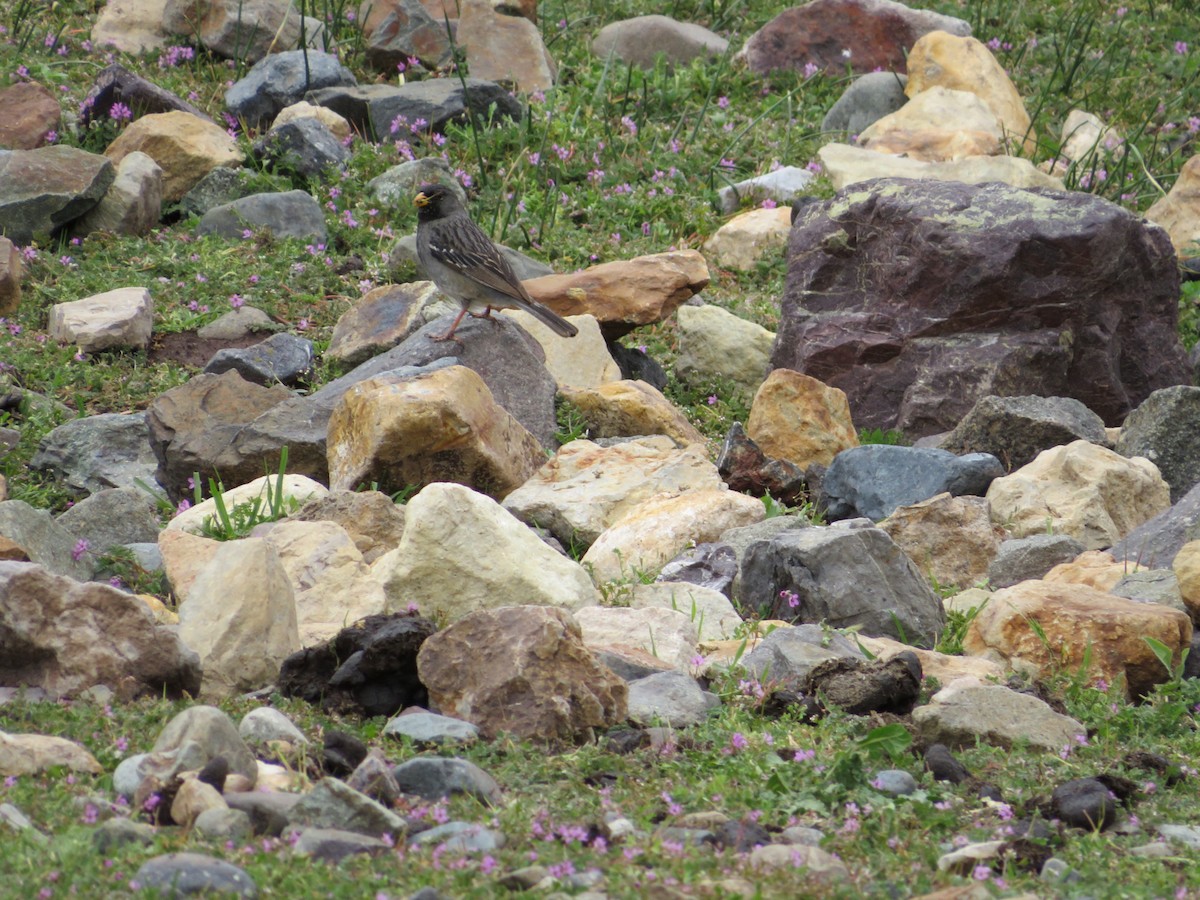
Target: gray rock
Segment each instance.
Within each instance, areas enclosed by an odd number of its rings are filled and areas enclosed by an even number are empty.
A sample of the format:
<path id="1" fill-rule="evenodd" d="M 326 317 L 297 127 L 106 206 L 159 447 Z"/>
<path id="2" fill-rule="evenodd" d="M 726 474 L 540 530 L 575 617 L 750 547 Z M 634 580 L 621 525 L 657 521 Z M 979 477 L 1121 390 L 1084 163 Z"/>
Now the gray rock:
<path id="1" fill-rule="evenodd" d="M 500 786 L 491 776 L 470 761 L 457 758 L 431 757 L 419 757 L 407 761 L 395 767 L 393 773 L 402 791 L 434 801 L 455 794 L 466 794 L 480 800 L 489 805 L 494 805 L 501 800 Z"/>
<path id="2" fill-rule="evenodd" d="M 478 738 L 479 729 L 471 723 L 462 720 L 427 712 L 415 712 L 393 717 L 387 722 L 382 731 L 383 734 L 399 738 L 406 737 L 418 745 L 431 744 L 438 745 L 449 743 L 472 742 Z"/>
<path id="3" fill-rule="evenodd" d="M 34 833 L 33 824 L 21 810 L 12 804 L 7 803 L 0 803 L 0 826 L 4 826 L 14 831 L 29 833 Z"/>
<path id="4" fill-rule="evenodd" d="M 247 812 L 231 808 L 210 808 L 202 811 L 193 821 L 193 831 L 201 837 L 219 843 L 231 842 L 237 845 L 243 845 L 253 834 L 252 820 Z"/>
<path id="5" fill-rule="evenodd" d="M 614 57 L 622 62 L 649 70 L 655 67 L 657 59 L 661 56 L 668 65 L 685 65 L 697 58 L 720 56 L 727 51 L 729 43 L 725 38 L 695 23 L 681 22 L 664 15 L 646 15 L 610 23 L 602 28 L 593 40 L 591 47 L 593 54 L 603 58 Z"/>
<path id="6" fill-rule="evenodd" d="M 467 201 L 466 191 L 457 181 L 449 164 L 439 157 L 422 157 L 397 164 L 369 181 L 366 186 L 370 196 L 381 203 L 401 206 L 410 204 L 418 186 L 431 182 L 445 184 L 465 205 Z M 412 258 L 415 262 L 415 236 Z"/>
<path id="7" fill-rule="evenodd" d="M 284 192 L 253 194 L 213 208 L 204 214 L 196 230 L 197 237 L 212 234 L 229 239 L 241 239 L 246 230 L 268 230 L 277 240 L 290 237 L 324 243 L 328 238 L 322 207 L 311 195 L 298 189 Z"/>
<path id="8" fill-rule="evenodd" d="M 226 714 L 214 706 L 196 705 L 184 710 L 171 719 L 156 740 L 152 750 L 158 752 L 177 749 L 189 741 L 193 741 L 200 746 L 205 764 L 218 756 L 224 757 L 229 766 L 229 771 L 245 775 L 253 786 L 257 778 L 257 761 L 238 733 L 236 726 Z"/>
<path id="9" fill-rule="evenodd" d="M 203 216 L 213 209 L 259 192 L 261 188 L 255 184 L 249 173 L 243 168 L 236 169 L 224 166 L 218 166 L 209 172 L 188 191 L 180 201 L 180 208 L 185 215 Z"/>
<path id="10" fill-rule="evenodd" d="M 284 108 L 302 100 L 308 91 L 321 88 L 353 85 L 357 83 L 353 73 L 331 54 L 315 51 L 290 50 L 265 56 L 225 92 L 225 106 L 231 114 L 246 121 L 248 127 L 256 129 L 271 122 Z"/>
<path id="11" fill-rule="evenodd" d="M 1154 603 L 1177 609 L 1190 615 L 1190 612 L 1182 598 L 1177 577 L 1172 569 L 1148 569 L 1127 573 L 1110 589 L 1109 593 L 1141 602 Z"/>
<path id="12" fill-rule="evenodd" d="M 232 808 L 243 811 L 250 817 L 254 834 L 275 837 L 279 837 L 288 825 L 291 809 L 301 799 L 299 794 L 275 792 L 238 792 L 225 794 L 226 803 Z"/>
<path id="13" fill-rule="evenodd" d="M 932 646 L 945 623 L 945 609 L 912 562 L 884 531 L 877 528 L 842 528 L 835 526 L 786 531 L 748 548 L 742 572 L 742 605 L 765 618 L 778 618 L 798 623 L 823 623 L 835 628 L 859 626 L 864 635 L 891 637 L 917 645 Z"/>
<path id="14" fill-rule="evenodd" d="M 389 766 L 380 753 L 376 751 L 367 755 L 347 778 L 347 785 L 390 808 L 395 804 L 402 794 Z"/>
<path id="15" fill-rule="evenodd" d="M 367 64 L 374 70 L 395 76 L 398 64 L 405 63 L 411 58 L 416 58 L 428 69 L 435 70 L 450 62 L 452 47 L 443 21 L 434 18 L 418 0 L 400 0 L 390 4 L 386 15 L 369 33 L 364 49 Z"/>
<path id="16" fill-rule="evenodd" d="M 670 671 L 650 675 L 632 682 L 628 686 L 628 718 L 633 722 L 644 725 L 664 724 L 675 728 L 701 724 L 720 703 L 716 695 L 703 690 L 692 677 L 682 672 Z"/>
<path id="17" fill-rule="evenodd" d="M 771 199 L 780 204 L 788 204 L 802 196 L 816 178 L 816 174 L 808 169 L 794 166 L 785 166 L 768 173 L 721 187 L 718 191 L 718 199 L 722 212 L 728 215 L 736 211 L 743 203 L 750 202 L 754 203 L 766 199 Z"/>
<path id="18" fill-rule="evenodd" d="M 312 368 L 314 355 L 313 345 L 310 340 L 288 333 L 281 332 L 270 336 L 259 344 L 246 348 L 225 348 L 217 351 L 204 368 L 204 373 L 217 374 L 231 370 L 237 371 L 245 380 L 264 385 L 279 383 L 292 386 L 306 377 Z"/>
<path id="19" fill-rule="evenodd" d="M 45 244 L 53 234 L 96 206 L 115 180 L 115 166 L 106 157 L 64 145 L 55 144 L 31 150 L 0 150 L 0 231 L 16 245 L 26 245 L 36 240 Z"/>
<path id="20" fill-rule="evenodd" d="M 1024 743 L 1040 751 L 1057 753 L 1066 747 L 1075 746 L 1077 736 L 1085 734 L 1087 730 L 1080 722 L 1055 712 L 1045 702 L 1034 696 L 1017 692 L 999 684 L 976 684 L 961 686 L 961 679 L 935 694 L 930 703 L 916 708 L 911 716 L 921 738 L 928 744 L 941 743 L 953 748 L 974 747 L 981 741 L 1007 748 Z"/>
<path id="21" fill-rule="evenodd" d="M 139 480 L 151 488 L 158 486 L 155 477 L 156 462 L 143 414 L 110 413 L 71 420 L 55 428 L 43 437 L 30 463 L 33 469 L 55 472 L 71 492 L 77 494 L 94 494 L 106 488 L 135 488 Z"/>
<path id="22" fill-rule="evenodd" d="M 97 74 L 87 95 L 80 105 L 79 126 L 83 129 L 95 120 L 108 120 L 113 104 L 120 102 L 129 108 L 135 119 L 145 115 L 179 111 L 187 112 L 207 121 L 213 120 L 199 108 L 165 89 L 117 64 L 110 64 Z"/>
<path id="23" fill-rule="evenodd" d="M 804 624 L 791 628 L 778 628 L 770 632 L 743 660 L 746 671 L 759 679 L 792 683 L 806 679 L 814 667 L 828 660 L 842 658 L 865 660 L 865 656 L 855 644 L 841 634 L 815 624 Z"/>
<path id="24" fill-rule="evenodd" d="M 336 778 L 326 777 L 320 781 L 292 807 L 289 816 L 289 824 L 330 828 L 340 828 L 362 834 L 376 836 L 387 833 L 399 838 L 406 834 L 407 824 L 402 817 Z"/>
<path id="25" fill-rule="evenodd" d="M 301 118 L 276 126 L 254 142 L 253 150 L 256 157 L 271 164 L 275 169 L 313 179 L 324 176 L 332 169 L 335 173 L 344 168 L 350 157 L 350 152 L 323 122 L 312 116 Z"/>
<path id="26" fill-rule="evenodd" d="M 474 823 L 453 821 L 423 831 L 415 835 L 410 843 L 414 846 L 442 846 L 446 852 L 461 853 L 486 853 L 502 849 L 506 843 L 506 836 L 501 832 Z"/>
<path id="27" fill-rule="evenodd" d="M 210 760 L 205 750 L 196 741 L 188 740 L 173 749 L 132 755 L 122 760 L 115 769 L 113 775 L 113 790 L 118 796 L 130 799 L 134 797 L 138 787 L 146 777 L 153 775 L 161 782 L 166 783 L 182 772 L 201 769 Z"/>
<path id="28" fill-rule="evenodd" d="M 256 884 L 244 870 L 232 864 L 216 858 L 196 853 L 180 852 L 154 857 L 143 864 L 130 880 L 137 883 L 140 889 L 157 890 L 158 894 L 175 898 L 196 894 L 232 894 L 241 898 L 257 898 L 259 893 Z"/>
<path id="29" fill-rule="evenodd" d="M 306 827 L 299 831 L 292 845 L 292 852 L 299 856 L 308 857 L 331 863 L 337 863 L 350 856 L 359 855 L 381 855 L 390 849 L 389 844 L 376 837 L 336 828 Z"/>
<path id="30" fill-rule="evenodd" d="M 757 542 L 771 538 L 781 532 L 812 527 L 812 522 L 804 517 L 792 515 L 785 515 L 769 518 L 757 523 L 728 530 L 721 535 L 721 543 L 726 544 L 733 548 L 737 558 L 737 569 L 734 576 L 731 599 L 742 599 L 741 574 L 744 569 L 747 549 Z"/>
<path id="31" fill-rule="evenodd" d="M 1169 567 L 1183 544 L 1200 538 L 1200 485 L 1193 488 L 1169 509 L 1136 528 L 1109 550 L 1118 562 L 1129 561 L 1144 567 L 1159 568 Z"/>
<path id="32" fill-rule="evenodd" d="M 1172 503 L 1176 503 L 1200 481 L 1200 446 L 1195 437 L 1200 427 L 1200 387 L 1179 385 L 1160 389 L 1151 394 L 1125 419 L 1115 449 L 1125 457 L 1141 456 L 1147 458 L 1157 466 L 1170 487 Z"/>
<path id="33" fill-rule="evenodd" d="M 984 495 L 992 480 L 1005 474 L 999 460 L 989 454 L 980 453 L 958 456 L 938 449 L 876 444 L 850 448 L 837 454 L 825 473 L 821 491 L 828 518 L 834 520 L 863 516 L 878 521 L 890 515 L 899 507 L 919 503 L 945 491 L 953 495 Z"/>
<path id="34" fill-rule="evenodd" d="M 737 553 L 731 545 L 724 543 L 701 543 L 685 551 L 664 566 L 655 580 L 659 582 L 680 582 L 705 587 L 719 591 L 727 597 L 732 597 L 733 585 L 738 569 Z"/>
<path id="35" fill-rule="evenodd" d="M 39 564 L 48 572 L 81 581 L 87 581 L 93 573 L 94 557 L 78 544 L 78 538 L 54 520 L 46 510 L 35 509 L 22 500 L 0 501 L 0 536 L 23 549 L 29 561 Z"/>
<path id="36" fill-rule="evenodd" d="M 238 340 L 253 334 L 270 334 L 278 331 L 282 326 L 276 323 L 263 310 L 250 306 L 242 306 L 230 310 L 211 322 L 197 330 L 197 336 L 204 339 L 225 340 Z"/>
<path id="37" fill-rule="evenodd" d="M 162 9 L 162 29 L 168 34 L 185 35 L 192 38 L 215 55 L 252 64 L 276 50 L 291 50 L 299 44 L 301 33 L 301 18 L 295 6 L 288 0 L 240 0 L 235 4 L 211 4 L 198 8 L 192 0 L 166 0 Z"/>
<path id="38" fill-rule="evenodd" d="M 521 103 L 497 83 L 467 77 L 464 84 L 457 78 L 440 78 L 410 82 L 403 85 L 371 84 L 352 87 L 329 87 L 308 92 L 304 99 L 313 104 L 328 107 L 346 118 L 354 129 L 376 141 L 387 141 L 392 135 L 392 125 L 395 121 L 404 129 L 422 119 L 429 131 L 441 134 L 450 123 L 466 122 L 472 114 L 485 124 L 497 118 L 521 119 L 522 109 Z"/>
<path id="39" fill-rule="evenodd" d="M 1097 778 L 1077 778 L 1060 785 L 1052 794 L 1051 805 L 1054 815 L 1068 825 L 1093 832 L 1102 830 L 1115 822 L 1117 811 L 1117 802 L 1106 785 Z"/>
<path id="40" fill-rule="evenodd" d="M 895 769 L 880 770 L 871 781 L 872 786 L 884 793 L 896 796 L 906 796 L 915 792 L 918 787 L 916 779 L 907 771 Z"/>
<path id="41" fill-rule="evenodd" d="M 116 817 L 100 823 L 92 833 L 92 845 L 97 853 L 106 856 L 113 854 L 118 849 L 131 846 L 147 847 L 153 844 L 155 839 L 155 828 L 148 823 L 136 822 L 126 818 Z"/>
<path id="42" fill-rule="evenodd" d="M 116 546 L 133 543 L 149 543 L 157 541 L 160 524 L 155 512 L 154 499 L 144 491 L 136 488 L 111 488 L 99 491 L 77 503 L 59 515 L 56 521 L 73 535 L 88 542 L 88 552 L 95 558 Z"/>
<path id="43" fill-rule="evenodd" d="M 1028 464 L 1042 451 L 1081 439 L 1103 446 L 1109 445 L 1103 420 L 1079 401 L 1072 398 L 1031 396 L 1011 397 L 988 396 L 979 399 L 969 413 L 939 444 L 940 448 L 956 454 L 988 453 L 998 457 L 1008 472 Z"/>
<path id="44" fill-rule="evenodd" d="M 1167 840 L 1184 846 L 1192 850 L 1200 850 L 1200 827 L 1192 825 L 1184 825 L 1165 823 L 1160 823 L 1154 827 Z"/>
<path id="45" fill-rule="evenodd" d="M 876 121 L 900 109 L 908 100 L 904 92 L 908 75 L 894 72 L 871 72 L 860 76 L 851 83 L 825 115 L 821 127 L 822 132 L 844 132 L 850 135 L 858 135 Z"/>
<path id="46" fill-rule="evenodd" d="M 134 562 L 146 572 L 152 574 L 163 570 L 163 562 L 161 552 L 156 542 L 137 542 L 124 545 L 125 549 L 129 550 L 133 555 Z"/>
<path id="47" fill-rule="evenodd" d="M 273 707 L 262 706 L 252 710 L 244 716 L 238 726 L 239 736 L 249 744 L 265 744 L 272 741 L 285 741 L 297 746 L 309 744 L 308 739 L 286 715 Z"/>
<path id="48" fill-rule="evenodd" d="M 1008 587 L 1024 580 L 1040 578 L 1056 565 L 1073 560 L 1086 549 L 1080 541 L 1066 534 L 1057 533 L 1032 535 L 1002 542 L 993 561 L 989 565 L 987 578 L 992 589 Z"/>

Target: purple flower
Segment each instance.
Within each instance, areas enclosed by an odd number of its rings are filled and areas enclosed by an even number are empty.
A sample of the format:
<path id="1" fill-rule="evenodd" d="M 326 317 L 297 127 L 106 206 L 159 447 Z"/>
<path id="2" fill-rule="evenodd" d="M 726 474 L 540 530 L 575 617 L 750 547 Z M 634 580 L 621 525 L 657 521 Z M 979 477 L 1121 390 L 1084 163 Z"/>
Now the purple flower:
<path id="1" fill-rule="evenodd" d="M 1175 53 L 1182 55 L 1186 55 L 1189 49 L 1187 43 L 1183 41 L 1176 41 L 1174 47 Z"/>
<path id="2" fill-rule="evenodd" d="M 117 102 L 110 107 L 109 114 L 110 118 L 116 121 L 127 121 L 132 119 L 132 111 L 127 105 Z"/>
<path id="3" fill-rule="evenodd" d="M 80 538 L 76 543 L 71 553 L 73 560 L 77 562 L 88 552 L 90 545 L 86 539 Z"/>

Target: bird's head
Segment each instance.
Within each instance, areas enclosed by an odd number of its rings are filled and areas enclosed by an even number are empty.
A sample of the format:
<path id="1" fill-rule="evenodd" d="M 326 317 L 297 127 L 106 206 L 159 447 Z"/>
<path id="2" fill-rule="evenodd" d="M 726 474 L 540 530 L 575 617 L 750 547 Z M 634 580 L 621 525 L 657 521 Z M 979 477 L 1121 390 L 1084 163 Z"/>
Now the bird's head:
<path id="1" fill-rule="evenodd" d="M 458 199 L 450 188 L 436 183 L 420 185 L 413 201 L 418 210 L 418 219 L 427 220 L 436 219 L 452 213 L 460 205 Z"/>

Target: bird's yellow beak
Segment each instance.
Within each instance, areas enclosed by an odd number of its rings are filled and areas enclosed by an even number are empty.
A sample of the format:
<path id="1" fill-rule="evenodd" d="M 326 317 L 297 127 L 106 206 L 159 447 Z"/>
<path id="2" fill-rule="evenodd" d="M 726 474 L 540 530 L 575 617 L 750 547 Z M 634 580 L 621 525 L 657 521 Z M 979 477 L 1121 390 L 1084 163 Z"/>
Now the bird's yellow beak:
<path id="1" fill-rule="evenodd" d="M 427 205 L 431 202 L 429 197 L 423 192 L 419 192 L 414 198 L 414 205 L 418 207 L 423 207 Z"/>

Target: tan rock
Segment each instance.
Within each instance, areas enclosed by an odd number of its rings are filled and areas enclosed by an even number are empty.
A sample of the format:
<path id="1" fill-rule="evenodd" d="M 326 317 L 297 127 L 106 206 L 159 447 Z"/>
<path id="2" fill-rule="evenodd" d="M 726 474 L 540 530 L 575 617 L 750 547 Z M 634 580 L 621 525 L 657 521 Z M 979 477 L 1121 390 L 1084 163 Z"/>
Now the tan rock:
<path id="1" fill-rule="evenodd" d="M 151 157 L 163 171 L 162 199 L 164 203 L 176 202 L 202 178 L 218 166 L 236 167 L 242 164 L 244 157 L 235 140 L 216 124 L 183 111 L 145 115 L 130 123 L 118 138 L 109 145 L 104 154 L 116 165 L 130 152 L 140 151 Z"/>
<path id="2" fill-rule="evenodd" d="M 1072 561 L 1056 565 L 1047 572 L 1041 580 L 1057 583 L 1086 585 L 1101 591 L 1109 591 L 1126 575 L 1140 570 L 1136 563 L 1126 562 L 1118 563 L 1111 554 L 1098 550 L 1091 550 L 1081 554 Z"/>
<path id="3" fill-rule="evenodd" d="M 988 566 L 994 558 L 1005 535 L 1004 529 L 991 523 L 988 504 L 984 498 L 969 496 L 953 497 L 946 492 L 920 503 L 899 508 L 879 524 L 913 561 L 921 572 L 937 587 L 969 588 L 987 577 Z"/>
<path id="4" fill-rule="evenodd" d="M 946 162 L 924 162 L 899 155 L 887 154 L 839 143 L 831 143 L 819 148 L 818 155 L 825 171 L 836 190 L 874 178 L 893 177 L 957 181 L 972 184 L 999 182 L 1020 188 L 1044 187 L 1060 190 L 1065 189 L 1062 179 L 1042 172 L 1028 159 L 1009 156 L 977 156 Z"/>
<path id="5" fill-rule="evenodd" d="M 161 220 L 162 206 L 162 170 L 150 157 L 138 150 L 126 155 L 117 166 L 116 178 L 99 203 L 71 225 L 72 232 L 80 236 L 100 231 L 121 235 L 144 236 Z"/>
<path id="6" fill-rule="evenodd" d="M 746 271 L 754 268 L 759 260 L 785 246 L 791 227 L 791 207 L 786 205 L 774 208 L 757 208 L 740 213 L 721 226 L 703 245 L 703 250 L 716 265 L 726 268 Z"/>
<path id="7" fill-rule="evenodd" d="M 1167 232 L 1178 255 L 1185 258 L 1200 255 L 1200 155 L 1195 155 L 1185 163 L 1176 181 L 1168 193 L 1152 205 L 1145 213 L 1146 218 L 1164 228 Z"/>
<path id="8" fill-rule="evenodd" d="M 1098 165 L 1102 165 L 1101 160 L 1110 158 L 1119 159 L 1123 157 L 1125 152 L 1124 139 L 1097 116 L 1079 109 L 1072 109 L 1067 116 L 1062 129 L 1060 155 L 1073 162 L 1086 164 L 1095 157 Z"/>
<path id="9" fill-rule="evenodd" d="M 1183 545 L 1177 553 L 1172 563 L 1172 568 L 1177 578 L 1181 595 L 1194 623 L 1200 623 L 1200 541 L 1189 541 Z"/>
<path id="10" fill-rule="evenodd" d="M 125 287 L 108 291 L 79 300 L 55 304 L 51 309 L 48 334 L 53 340 L 78 345 L 80 352 L 89 353 L 116 347 L 129 347 L 143 350 L 149 346 L 153 323 L 153 303 L 149 291 L 140 287 Z"/>
<path id="11" fill-rule="evenodd" d="M 383 375 L 354 384 L 344 395 L 329 417 L 327 456 L 332 489 L 353 489 L 363 484 L 376 483 L 384 492 L 436 482 L 453 482 L 466 485 L 499 499 L 528 479 L 547 460 L 540 442 L 495 400 L 482 378 L 466 366 L 450 366 L 415 377 Z"/>
<path id="12" fill-rule="evenodd" d="M 765 518 L 765 510 L 761 501 L 743 494 L 726 490 L 697 490 L 684 493 L 676 497 L 650 499 L 632 508 L 599 536 L 581 560 L 589 568 L 596 584 L 633 577 L 638 573 L 654 573 L 690 544 L 716 540 L 729 528 L 752 524 Z"/>
<path id="13" fill-rule="evenodd" d="M 0 731 L 0 776 L 14 776 L 41 775 L 56 767 L 63 767 L 70 771 L 96 775 L 103 774 L 103 767 L 82 745 L 62 738 L 38 734 L 25 734 L 7 733 Z"/>
<path id="14" fill-rule="evenodd" d="M 557 606 L 572 611 L 598 603 L 599 596 L 584 567 L 551 549 L 526 526 L 488 497 L 457 484 L 435 483 L 424 488 L 407 503 L 405 532 L 396 548 L 378 559 L 372 566 L 388 597 L 388 612 L 402 610 L 416 602 L 423 614 L 454 622 L 472 612 L 519 605 Z"/>
<path id="15" fill-rule="evenodd" d="M 1089 549 L 1109 548 L 1136 527 L 1171 506 L 1169 488 L 1154 464 L 1142 457 L 1127 458 L 1081 439 L 1070 444 L 1042 451 L 1030 464 L 992 482 L 987 493 L 994 522 L 1008 529 L 1014 538 L 1043 532 L 1049 527 L 1078 539 Z"/>
<path id="16" fill-rule="evenodd" d="M 746 425 L 747 434 L 768 457 L 787 460 L 803 468 L 815 463 L 827 466 L 838 453 L 845 449 L 859 445 L 845 393 L 839 389 L 828 386 L 814 378 L 789 369 L 774 369 L 756 393 Z"/>
<path id="17" fill-rule="evenodd" d="M 148 594 L 137 594 L 137 598 L 145 604 L 158 624 L 174 626 L 178 624 L 178 614 L 169 608 L 158 597 Z"/>
<path id="18" fill-rule="evenodd" d="M 699 443 L 679 449 L 671 439 L 660 436 L 635 439 L 604 448 L 588 440 L 575 440 L 561 447 L 552 459 L 503 500 L 502 506 L 521 520 L 549 530 L 566 546 L 593 543 L 602 531 L 639 504 L 651 498 L 674 496 L 693 490 L 718 490 L 723 485 L 719 473 Z"/>
<path id="19" fill-rule="evenodd" d="M 194 778 L 188 778 L 183 781 L 172 801 L 170 813 L 175 823 L 189 830 L 193 826 L 197 817 L 206 810 L 228 808 L 226 803 L 220 792 L 212 785 Z"/>
<path id="20" fill-rule="evenodd" d="M 1002 152 L 1003 127 L 990 107 L 975 93 L 935 86 L 916 95 L 898 110 L 877 120 L 860 134 L 857 141 L 858 146 L 885 153 L 901 153 L 920 161 L 939 162 L 981 155 L 995 155 Z"/>
<path id="21" fill-rule="evenodd" d="M 590 313 L 599 321 L 607 338 L 616 338 L 639 326 L 663 321 L 684 302 L 707 286 L 710 279 L 708 268 L 701 253 L 694 250 L 679 250 L 600 264 L 575 273 L 547 275 L 523 282 L 532 297 L 564 316 Z"/>
<path id="22" fill-rule="evenodd" d="M 1036 150 L 1036 137 L 1032 131 L 1031 120 L 1015 87 L 1002 66 L 983 43 L 972 37 L 961 37 L 942 31 L 935 31 L 924 35 L 913 44 L 907 59 L 908 81 L 904 92 L 911 98 L 935 86 L 974 92 L 990 107 L 1003 127 L 1006 139 L 1029 155 Z"/>
<path id="23" fill-rule="evenodd" d="M 1177 664 L 1181 651 L 1189 646 L 1193 628 L 1187 615 L 1164 606 L 1127 600 L 1086 586 L 1031 580 L 997 591 L 973 619 L 964 638 L 964 651 L 970 655 L 984 656 L 1042 677 L 1061 671 L 1073 675 L 1087 665 L 1087 676 L 1124 684 L 1130 697 L 1141 696 L 1170 676 L 1143 638 L 1152 637 L 1168 646 Z"/>
<path id="24" fill-rule="evenodd" d="M 325 496 L 311 499 L 288 518 L 303 521 L 327 521 L 336 523 L 349 535 L 366 563 L 370 564 L 397 545 L 403 533 L 405 520 L 404 506 L 393 501 L 388 495 L 378 491 L 332 491 Z"/>
<path id="25" fill-rule="evenodd" d="M 134 55 L 165 48 L 169 43 L 162 25 L 167 0 L 107 0 L 97 16 L 91 32 L 91 41 L 96 48 L 111 48 Z"/>
<path id="26" fill-rule="evenodd" d="M 1086 727 L 1079 721 L 1053 711 L 1046 702 L 1030 694 L 1014 691 L 1004 685 L 984 683 L 975 677 L 966 676 L 953 681 L 934 694 L 929 703 L 914 709 L 911 720 L 926 743 L 941 742 L 953 748 L 974 748 L 980 741 L 1003 747 L 1026 744 L 1033 750 L 1056 753 L 1067 747 L 1076 746 L 1076 737 L 1086 734 Z"/>
<path id="27" fill-rule="evenodd" d="M 578 408 L 587 422 L 589 436 L 595 438 L 656 435 L 666 435 L 681 446 L 704 442 L 704 437 L 687 419 L 684 414 L 651 385 L 639 380 L 623 380 L 604 384 L 592 389 L 565 388 L 561 392 L 564 397 Z"/>
<path id="28" fill-rule="evenodd" d="M 47 87 L 31 81 L 16 83 L 0 91 L 0 149 L 32 150 L 45 144 L 47 134 L 58 130 L 61 124 L 62 110 L 58 99 Z"/>
<path id="29" fill-rule="evenodd" d="M 675 369 L 681 379 L 689 383 L 708 382 L 714 379 L 729 379 L 752 397 L 766 377 L 775 334 L 757 324 L 711 304 L 681 306 L 677 313 L 677 326 L 679 353 Z"/>
<path id="30" fill-rule="evenodd" d="M 621 651 L 640 651 L 676 669 L 686 669 L 698 652 L 698 637 L 696 623 L 684 612 L 659 606 L 649 606 L 640 608 L 608 607 L 598 606 L 579 610 L 575 615 L 586 646 L 595 653 L 611 648 Z"/>
<path id="31" fill-rule="evenodd" d="M 699 641 L 711 642 L 733 639 L 735 631 L 744 625 L 744 621 L 724 594 L 715 589 L 683 582 L 657 582 L 650 584 L 634 584 L 628 603 L 631 609 L 661 608 L 683 613 L 694 627 Z M 695 653 L 694 641 L 691 653 Z"/>
<path id="32" fill-rule="evenodd" d="M 1009 669 L 995 661 L 981 657 L 950 655 L 916 647 L 885 637 L 871 637 L 857 633 L 853 639 L 861 648 L 865 648 L 875 657 L 881 660 L 890 659 L 901 652 L 913 652 L 921 663 L 923 677 L 935 679 L 938 683 L 944 685 L 963 677 L 973 677 L 983 681 L 1003 681 Z"/>
<path id="33" fill-rule="evenodd" d="M 16 546 L 11 544 L 6 538 L 0 538 L 0 560 L 14 558 L 14 557 L 4 555 Z M 7 500 L 8 496 L 7 479 L 2 475 L 0 475 L 0 502 Z M 23 550 L 19 550 L 21 554 L 20 559 L 27 559 Z"/>
<path id="34" fill-rule="evenodd" d="M 851 872 L 840 857 L 819 847 L 802 844 L 778 844 L 773 843 L 755 846 L 748 855 L 748 863 L 751 868 L 762 870 L 786 870 L 802 869 L 806 876 L 825 883 L 846 884 L 851 880 Z"/>
<path id="35" fill-rule="evenodd" d="M 328 489 L 323 485 L 303 475 L 285 474 L 281 477 L 277 474 L 257 478 L 242 485 L 228 486 L 222 492 L 222 501 L 228 512 L 243 504 L 257 504 L 267 512 L 277 496 L 282 498 L 283 509 L 279 511 L 281 516 L 314 498 L 322 497 L 328 494 Z M 210 497 L 176 515 L 166 526 L 167 531 L 179 530 L 200 534 L 205 521 L 217 514 L 218 509 L 215 498 Z"/>
<path id="36" fill-rule="evenodd" d="M 519 738 L 571 745 L 590 736 L 592 729 L 622 723 L 627 715 L 627 688 L 624 682 L 596 660 L 584 645 L 580 628 L 571 615 L 560 609 L 522 606 L 477 612 L 427 638 L 418 653 L 417 664 L 421 682 L 428 687 L 431 701 L 443 712 L 474 723 L 488 739 L 504 732 Z"/>
<path id="37" fill-rule="evenodd" d="M 555 85 L 556 67 L 542 40 L 536 21 L 520 16 L 506 15 L 494 9 L 491 0 L 460 0 L 460 16 L 456 37 L 458 44 L 464 48 L 468 67 L 473 77 L 513 84 L 519 92 L 544 91 Z"/>
<path id="38" fill-rule="evenodd" d="M 159 533 L 158 546 L 163 562 L 163 569 L 172 592 L 180 603 L 184 602 L 189 595 L 191 586 L 199 572 L 208 565 L 219 548 L 220 542 L 185 530 L 168 528 Z"/>
<path id="39" fill-rule="evenodd" d="M 539 320 L 523 310 L 505 310 L 503 314 L 515 320 L 538 341 L 545 353 L 545 365 L 559 387 L 586 389 L 621 380 L 623 374 L 608 349 L 596 319 L 590 315 L 578 315 L 567 318 L 580 330 L 578 334 L 570 338 L 561 337 Z"/>
<path id="40" fill-rule="evenodd" d="M 442 312 L 452 311 L 448 304 L 443 311 L 444 300 L 431 281 L 419 281 L 403 284 L 388 284 L 376 286 L 361 297 L 338 318 L 325 356 L 347 367 L 352 367 L 398 344 Z"/>
<path id="41" fill-rule="evenodd" d="M 305 118 L 314 118 L 323 123 L 339 141 L 344 141 L 352 135 L 352 129 L 348 120 L 330 108 L 311 104 L 306 101 L 300 101 L 286 107 L 279 112 L 271 125 L 272 130 L 282 125 Z"/>
<path id="42" fill-rule="evenodd" d="M 1002 154 L 1001 143 L 988 132 L 940 129 L 930 129 L 915 131 L 905 131 L 894 129 L 868 141 L 862 145 L 874 152 L 900 155 L 906 158 L 930 162 L 958 161 Z"/>
<path id="43" fill-rule="evenodd" d="M 21 293 L 21 282 L 23 269 L 20 252 L 14 243 L 6 237 L 0 236 L 0 316 L 9 317 L 15 315 L 20 305 Z"/>

